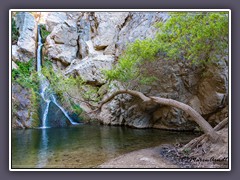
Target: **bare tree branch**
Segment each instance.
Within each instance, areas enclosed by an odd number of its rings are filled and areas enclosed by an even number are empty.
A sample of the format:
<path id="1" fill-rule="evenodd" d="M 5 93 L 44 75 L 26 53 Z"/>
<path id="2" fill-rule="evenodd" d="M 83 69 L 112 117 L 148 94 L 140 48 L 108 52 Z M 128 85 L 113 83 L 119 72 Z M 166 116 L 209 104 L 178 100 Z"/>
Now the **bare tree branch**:
<path id="1" fill-rule="evenodd" d="M 113 93 L 113 94 L 101 102 L 97 108 L 90 113 L 95 113 L 100 111 L 103 105 L 109 102 L 114 99 L 114 97 L 120 94 L 129 94 L 133 96 L 138 97 L 144 101 L 145 102 L 154 102 L 160 104 L 171 106 L 178 108 L 184 111 L 192 117 L 195 122 L 199 125 L 206 135 L 210 137 L 210 139 L 212 142 L 216 142 L 218 140 L 219 136 L 211 126 L 198 112 L 188 105 L 175 100 L 171 99 L 156 97 L 153 96 L 149 97 L 146 96 L 142 93 L 137 91 L 131 90 L 120 90 Z"/>

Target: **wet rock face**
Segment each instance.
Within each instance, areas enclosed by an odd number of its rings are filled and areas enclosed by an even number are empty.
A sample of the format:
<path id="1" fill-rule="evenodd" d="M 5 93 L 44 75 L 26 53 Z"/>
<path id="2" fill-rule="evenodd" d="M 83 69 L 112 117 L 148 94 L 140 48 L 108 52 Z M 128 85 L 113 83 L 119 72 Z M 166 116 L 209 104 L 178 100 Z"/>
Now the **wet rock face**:
<path id="1" fill-rule="evenodd" d="M 12 55 L 13 53 L 12 59 L 15 61 L 19 61 L 26 62 L 30 60 L 31 58 L 35 58 L 36 56 L 36 50 L 37 30 L 37 26 L 36 22 L 34 18 L 30 13 L 26 12 L 19 12 L 16 16 L 16 27 L 18 28 L 20 36 L 19 36 L 17 44 L 12 46 Z"/>
<path id="2" fill-rule="evenodd" d="M 47 126 L 52 127 L 66 127 L 71 124 L 68 119 L 61 110 L 61 109 L 58 108 L 54 103 L 50 102 L 49 107 L 49 111 L 47 119 L 48 119 L 47 124 Z"/>

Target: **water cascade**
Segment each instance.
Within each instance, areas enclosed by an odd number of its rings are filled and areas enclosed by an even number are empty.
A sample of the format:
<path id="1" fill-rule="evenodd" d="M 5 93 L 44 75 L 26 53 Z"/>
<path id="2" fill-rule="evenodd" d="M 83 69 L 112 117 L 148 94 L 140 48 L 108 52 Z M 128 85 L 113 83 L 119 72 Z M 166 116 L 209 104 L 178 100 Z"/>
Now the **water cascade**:
<path id="1" fill-rule="evenodd" d="M 55 96 L 52 91 L 51 91 L 49 82 L 46 77 L 42 74 L 41 70 L 42 64 L 41 65 L 42 53 L 42 45 L 43 47 L 42 39 L 40 31 L 40 24 L 38 27 L 38 39 L 37 58 L 37 71 L 39 76 L 40 82 L 40 94 L 42 98 L 41 109 L 42 107 L 42 112 L 41 116 L 42 122 L 41 128 L 49 128 L 49 126 L 47 124 L 49 109 L 50 104 L 51 102 L 55 104 L 62 112 L 67 119 L 69 120 L 72 125 L 74 125 L 79 124 L 72 120 L 64 109 L 64 108 L 59 105 Z"/>

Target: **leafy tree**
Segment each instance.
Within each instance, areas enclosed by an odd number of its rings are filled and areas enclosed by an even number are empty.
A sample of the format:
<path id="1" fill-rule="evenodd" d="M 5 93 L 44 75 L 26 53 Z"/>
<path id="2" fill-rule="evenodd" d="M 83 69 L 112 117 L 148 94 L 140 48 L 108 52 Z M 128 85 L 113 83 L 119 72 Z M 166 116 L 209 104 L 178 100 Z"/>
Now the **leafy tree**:
<path id="1" fill-rule="evenodd" d="M 173 13 L 170 13 L 170 18 L 165 22 L 160 22 L 155 25 L 159 30 L 154 39 L 137 40 L 133 43 L 128 45 L 123 55 L 119 57 L 118 64 L 111 70 L 105 72 L 110 81 L 114 80 L 118 80 L 126 85 L 135 82 L 143 84 L 150 84 L 154 79 L 154 77 L 149 76 L 149 72 L 144 68 L 144 64 L 150 61 L 154 61 L 160 58 L 167 60 L 172 60 L 181 59 L 184 61 L 188 61 L 193 64 L 202 65 L 216 61 L 228 55 L 228 14 L 224 12 L 177 12 Z"/>
<path id="2" fill-rule="evenodd" d="M 216 61 L 223 57 L 228 55 L 228 13 L 224 12 L 176 12 L 170 14 L 170 19 L 165 23 L 161 22 L 156 25 L 160 30 L 156 36 L 156 41 L 159 42 L 159 50 L 160 50 L 166 53 L 165 59 L 181 59 L 189 61 L 196 64 L 201 64 Z"/>
<path id="3" fill-rule="evenodd" d="M 199 113 L 189 106 L 176 100 L 157 97 L 149 97 L 138 91 L 133 90 L 131 84 L 149 84 L 154 80 L 154 76 L 149 76 L 145 64 L 153 61 L 153 62 L 160 58 L 167 60 L 179 60 L 187 61 L 193 64 L 200 65 L 204 65 L 219 60 L 219 59 L 228 55 L 228 14 L 224 12 L 176 12 L 174 13 L 170 13 L 170 18 L 165 22 L 156 23 L 156 26 L 159 30 L 154 39 L 137 40 L 133 43 L 128 45 L 125 51 L 113 69 L 105 72 L 107 77 L 110 82 L 114 80 L 120 81 L 126 89 L 120 89 L 102 102 L 97 109 L 98 110 L 106 103 L 112 100 L 116 96 L 120 94 L 126 93 L 142 99 L 144 103 L 157 103 L 175 107 L 181 109 L 190 115 L 195 121 L 210 138 L 213 142 L 217 140 L 218 136 L 211 126 Z"/>

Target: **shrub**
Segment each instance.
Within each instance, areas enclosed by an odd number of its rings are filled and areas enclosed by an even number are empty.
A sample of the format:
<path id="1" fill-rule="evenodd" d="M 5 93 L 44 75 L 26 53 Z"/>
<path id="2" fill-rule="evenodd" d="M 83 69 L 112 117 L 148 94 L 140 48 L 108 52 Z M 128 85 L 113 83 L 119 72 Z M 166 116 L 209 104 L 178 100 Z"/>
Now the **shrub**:
<path id="1" fill-rule="evenodd" d="M 158 31 L 153 39 L 138 40 L 128 45 L 124 53 L 119 57 L 118 62 L 113 68 L 112 70 L 105 71 L 108 80 L 111 81 L 116 80 L 122 82 L 126 88 L 135 84 L 151 84 L 156 78 L 150 75 L 152 73 L 145 67 L 146 63 L 153 62 L 157 59 L 174 60 L 176 59 L 186 61 L 196 65 L 202 65 L 216 61 L 228 55 L 228 14 L 225 12 L 179 12 L 177 13 L 170 13 L 170 18 L 165 22 L 160 22 L 155 25 Z"/>

